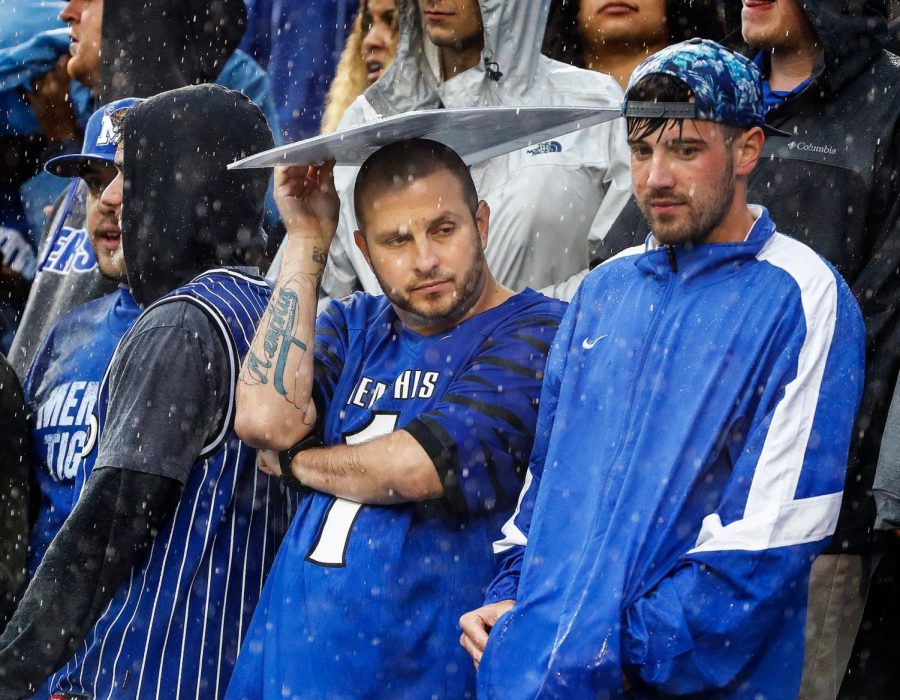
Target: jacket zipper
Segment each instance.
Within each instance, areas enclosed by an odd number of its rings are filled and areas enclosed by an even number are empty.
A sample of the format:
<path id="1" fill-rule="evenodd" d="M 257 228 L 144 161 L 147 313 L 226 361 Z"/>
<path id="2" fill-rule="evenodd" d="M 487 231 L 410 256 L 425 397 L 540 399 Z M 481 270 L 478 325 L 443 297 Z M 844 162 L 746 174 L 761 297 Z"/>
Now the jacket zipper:
<path id="1" fill-rule="evenodd" d="M 642 348 L 639 363 L 632 382 L 627 404 L 626 403 L 623 425 L 623 431 L 620 437 L 620 441 L 611 461 L 615 463 L 621 455 L 630 432 L 630 422 L 634 407 L 635 398 L 637 390 L 638 379 L 642 374 L 650 349 L 653 345 L 664 312 L 671 298 L 677 279 L 676 275 L 678 267 L 674 249 L 670 246 L 666 246 L 667 257 L 672 274 L 654 311 L 654 317 Z M 603 487 L 602 496 L 604 500 L 608 497 L 611 475 L 610 471 Z"/>
<path id="2" fill-rule="evenodd" d="M 650 350 L 653 344 L 663 313 L 668 305 L 677 280 L 675 272 L 677 265 L 674 251 L 667 245 L 667 255 L 670 267 L 674 266 L 673 273 L 670 277 L 656 307 L 651 311 L 654 315 L 641 351 L 641 356 L 634 377 L 626 405 L 622 432 L 619 439 L 619 443 L 610 462 L 610 466 L 614 465 L 623 452 L 625 444 L 630 433 L 630 422 L 634 407 L 635 397 L 637 389 L 637 378 L 641 376 Z M 612 479 L 612 470 L 609 469 L 600 491 L 601 502 L 605 502 L 608 497 Z M 576 567 L 576 571 L 581 571 L 584 567 L 591 568 L 595 562 L 585 562 L 589 552 L 585 548 L 579 557 Z M 566 612 L 563 617 L 570 620 L 570 613 Z M 626 606 L 626 601 L 622 601 L 622 611 Z M 557 630 L 557 643 L 561 631 Z"/>
<path id="3" fill-rule="evenodd" d="M 667 257 L 671 271 L 674 273 L 678 273 L 678 265 L 674 247 L 670 245 L 665 246 Z"/>

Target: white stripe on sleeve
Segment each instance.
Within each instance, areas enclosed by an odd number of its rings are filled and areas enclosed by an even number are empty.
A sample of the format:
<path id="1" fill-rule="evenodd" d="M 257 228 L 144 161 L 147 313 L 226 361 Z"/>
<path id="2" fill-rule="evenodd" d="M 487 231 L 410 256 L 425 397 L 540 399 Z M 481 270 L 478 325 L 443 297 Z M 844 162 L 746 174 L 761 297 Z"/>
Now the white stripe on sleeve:
<path id="1" fill-rule="evenodd" d="M 530 467 L 526 474 L 525 480 L 518 499 L 515 511 L 510 518 L 501 529 L 504 538 L 493 543 L 493 548 L 494 554 L 499 554 L 515 546 L 527 546 L 527 538 L 523 532 L 516 526 L 515 521 L 519 514 L 524 497 L 532 485 L 533 479 L 533 475 Z"/>
<path id="2" fill-rule="evenodd" d="M 754 550 L 818 541 L 834 532 L 842 496 L 841 492 L 805 499 L 794 499 L 802 470 L 818 404 L 822 381 L 834 334 L 837 314 L 837 282 L 830 268 L 809 247 L 777 232 L 756 257 L 786 271 L 799 286 L 806 328 L 806 335 L 797 360 L 797 376 L 785 386 L 784 396 L 775 408 L 750 487 L 743 518 L 724 527 L 716 513 L 705 518 L 695 547 L 690 553 L 725 550 Z"/>

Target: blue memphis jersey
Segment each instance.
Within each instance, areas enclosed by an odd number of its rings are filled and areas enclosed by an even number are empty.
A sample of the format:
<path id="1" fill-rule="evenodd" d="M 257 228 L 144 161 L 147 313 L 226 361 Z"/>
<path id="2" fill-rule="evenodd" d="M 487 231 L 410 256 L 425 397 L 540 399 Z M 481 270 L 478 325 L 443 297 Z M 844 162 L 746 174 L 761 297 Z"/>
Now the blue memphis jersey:
<path id="1" fill-rule="evenodd" d="M 85 228 L 75 228 L 65 225 L 71 219 L 76 219 L 84 215 L 86 189 L 79 180 L 75 180 L 68 188 L 64 201 L 56 218 L 59 223 L 54 227 L 42 247 L 37 264 L 37 272 L 45 271 L 63 275 L 88 272 L 95 269 L 98 263 L 87 232 Z"/>
<path id="2" fill-rule="evenodd" d="M 37 267 L 38 272 L 46 271 L 61 274 L 67 274 L 71 272 L 87 272 L 97 268 L 97 261 L 86 230 L 61 227 L 47 244 Z"/>
<path id="3" fill-rule="evenodd" d="M 360 293 L 330 305 L 317 322 L 315 399 L 327 445 L 353 444 L 405 428 L 430 455 L 444 485 L 445 497 L 427 502 L 389 506 L 364 506 L 314 491 L 306 491 L 276 560 L 237 664 L 227 698 L 251 698 L 461 698 L 474 696 L 474 668 L 459 644 L 458 616 L 478 605 L 495 570 L 491 549 L 492 531 L 511 513 L 533 440 L 537 403 L 546 356 L 565 306 L 528 289 L 499 306 L 467 320 L 445 333 L 424 337 L 404 328 L 386 299 Z"/>
<path id="4" fill-rule="evenodd" d="M 33 575 L 46 550 L 72 509 L 93 466 L 96 453 L 91 442 L 96 436 L 96 425 L 90 426 L 100 384 L 118 342 L 142 311 L 129 291 L 121 287 L 114 293 L 87 303 L 64 315 L 50 331 L 36 355 L 26 376 L 24 388 L 29 411 L 35 460 L 32 465 L 40 490 L 40 502 L 36 522 L 29 539 L 28 570 Z"/>
<path id="5" fill-rule="evenodd" d="M 256 452 L 239 441 L 233 433 L 234 390 L 241 361 L 247 350 L 271 293 L 264 280 L 228 270 L 214 270 L 204 274 L 148 307 L 177 302 L 193 304 L 202 310 L 221 337 L 229 358 L 227 369 L 232 389 L 221 429 L 209 439 L 188 476 L 174 518 L 156 536 L 145 560 L 137 564 L 70 662 L 50 679 L 51 692 L 83 693 L 90 698 L 219 698 L 224 693 L 238 650 L 281 537 L 292 513 L 292 499 L 280 483 L 256 469 Z M 97 401 L 101 440 L 109 389 L 105 378 Z"/>
<path id="6" fill-rule="evenodd" d="M 778 232 L 763 209 L 745 242 L 662 249 L 649 245 L 629 249 L 592 272 L 583 282 L 562 323 L 548 361 L 534 449 L 520 504 L 497 546 L 504 568 L 487 593 L 486 601 L 517 600 L 492 629 L 478 672 L 478 696 L 485 699 L 572 698 L 691 698 L 744 700 L 797 698 L 803 664 L 808 577 L 812 560 L 825 548 L 838 520 L 852 426 L 862 390 L 864 327 L 859 309 L 846 283 L 810 248 Z M 634 688 L 623 690 L 623 669 Z"/>

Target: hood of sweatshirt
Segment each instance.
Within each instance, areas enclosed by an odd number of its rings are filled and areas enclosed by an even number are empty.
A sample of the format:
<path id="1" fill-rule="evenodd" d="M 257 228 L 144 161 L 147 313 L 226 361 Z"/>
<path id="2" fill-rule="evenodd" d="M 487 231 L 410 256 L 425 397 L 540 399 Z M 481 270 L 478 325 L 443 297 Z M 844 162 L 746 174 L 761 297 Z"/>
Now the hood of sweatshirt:
<path id="1" fill-rule="evenodd" d="M 422 24 L 416 0 L 398 0 L 399 38 L 393 63 L 384 76 L 366 91 L 366 98 L 379 114 L 386 116 L 416 109 L 502 105 L 513 106 L 521 104 L 521 97 L 531 85 L 538 63 L 551 0 L 479 0 L 484 30 L 484 47 L 479 64 L 445 82 L 441 80 L 437 47 L 428 39 Z"/>
<path id="2" fill-rule="evenodd" d="M 169 91 L 143 101 L 128 111 L 123 126 L 125 191 L 122 216 L 123 248 L 130 286 L 137 301 L 144 307 L 207 270 L 217 266 L 241 264 L 240 250 L 260 230 L 264 211 L 264 198 L 270 175 L 269 170 L 226 170 L 228 163 L 274 146 L 273 138 L 262 111 L 242 94 L 216 85 L 197 85 Z"/>
<path id="3" fill-rule="evenodd" d="M 817 33 L 822 46 L 821 54 L 812 72 L 810 88 L 827 96 L 838 93 L 875 59 L 888 44 L 887 0 L 802 0 L 802 7 Z"/>
<path id="4" fill-rule="evenodd" d="M 210 82 L 216 78 L 242 38 L 247 22 L 247 11 L 243 0 L 117 0 L 105 3 L 102 22 L 100 103 L 104 104 L 123 97 L 148 97 L 163 91 L 189 85 Z"/>

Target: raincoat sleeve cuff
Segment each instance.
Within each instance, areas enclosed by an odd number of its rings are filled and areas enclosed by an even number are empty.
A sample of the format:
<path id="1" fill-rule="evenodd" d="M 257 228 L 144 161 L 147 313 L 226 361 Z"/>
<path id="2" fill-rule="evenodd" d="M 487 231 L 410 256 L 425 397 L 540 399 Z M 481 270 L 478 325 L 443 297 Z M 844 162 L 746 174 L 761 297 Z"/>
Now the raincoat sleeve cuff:
<path id="1" fill-rule="evenodd" d="M 517 600 L 518 574 L 515 575 L 508 575 L 495 581 L 488 589 L 485 596 L 484 604 L 488 605 L 505 600 Z"/>
<path id="2" fill-rule="evenodd" d="M 625 611 L 622 637 L 623 663 L 642 667 L 642 677 L 648 682 L 671 674 L 673 660 L 694 649 L 694 642 L 686 623 L 680 597 L 674 594 L 674 589 L 664 582 L 658 590 L 648 597 L 640 598 Z"/>
<path id="3" fill-rule="evenodd" d="M 648 652 L 648 633 L 645 622 L 639 615 L 632 614 L 630 609 L 624 616 L 622 641 L 623 657 L 623 665 L 641 666 L 646 660 Z"/>
<path id="4" fill-rule="evenodd" d="M 488 587 L 485 598 L 485 604 L 490 604 L 505 600 L 517 600 L 518 589 L 525 546 L 515 546 L 499 554 L 500 564 L 500 570 Z"/>

